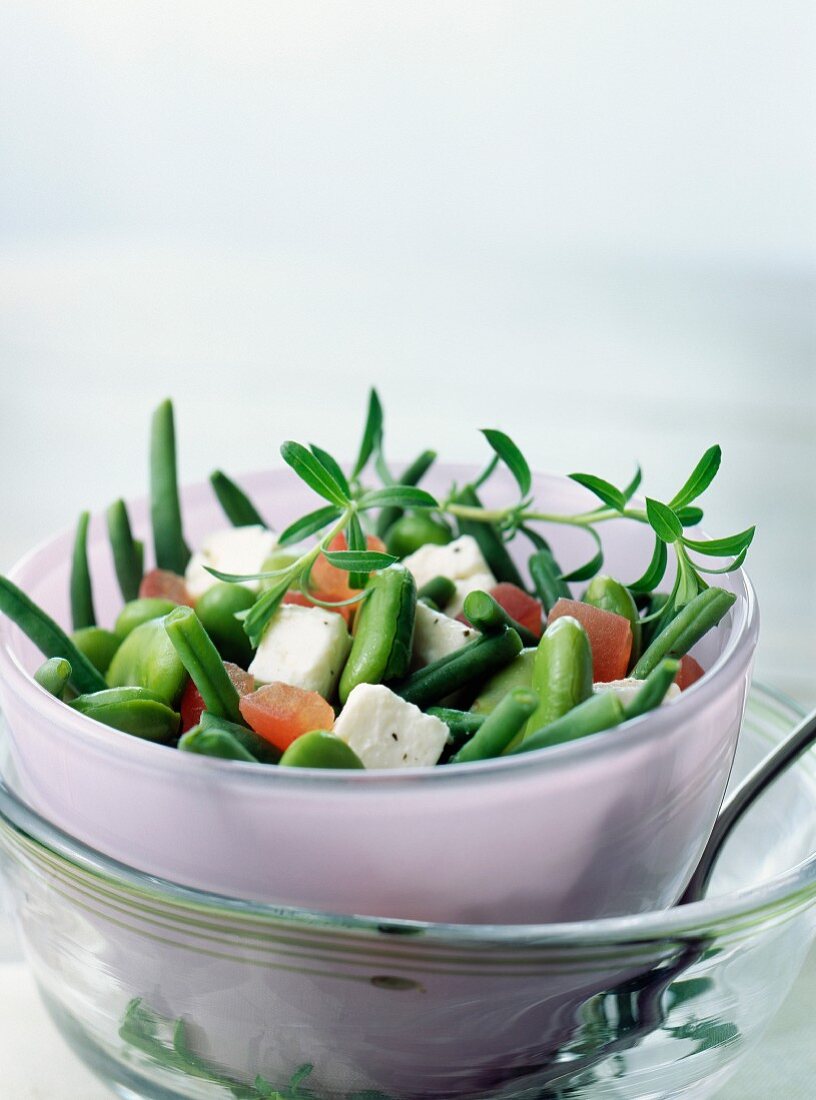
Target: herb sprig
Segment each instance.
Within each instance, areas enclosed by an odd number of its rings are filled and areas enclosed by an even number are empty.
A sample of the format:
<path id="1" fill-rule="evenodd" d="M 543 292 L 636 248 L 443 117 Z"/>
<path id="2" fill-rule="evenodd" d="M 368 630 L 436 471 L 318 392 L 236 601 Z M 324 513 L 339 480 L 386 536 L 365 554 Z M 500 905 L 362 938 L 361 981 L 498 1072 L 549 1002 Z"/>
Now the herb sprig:
<path id="1" fill-rule="evenodd" d="M 594 546 L 591 558 L 561 576 L 566 582 L 588 581 L 604 567 L 604 547 L 597 528 L 607 521 L 624 519 L 649 526 L 654 536 L 653 554 L 645 572 L 627 585 L 636 595 L 654 592 L 666 574 L 671 550 L 677 567 L 668 601 L 655 615 L 667 620 L 708 586 L 704 576 L 729 572 L 742 566 L 756 530 L 753 526 L 729 536 L 704 541 L 687 535 L 685 530 L 700 523 L 704 512 L 697 502 L 714 479 L 722 462 L 719 445 L 708 448 L 681 487 L 667 503 L 647 496 L 642 505 L 633 500 L 643 481 L 640 466 L 622 489 L 596 474 L 577 472 L 568 476 L 598 498 L 597 507 L 567 514 L 539 510 L 532 495 L 532 468 L 519 446 L 504 432 L 490 428 L 481 430 L 493 453 L 481 474 L 472 481 L 470 489 L 480 488 L 502 464 L 516 481 L 518 499 L 499 509 L 459 502 L 455 484 L 441 501 L 416 485 L 396 483 L 384 456 L 384 409 L 376 391 L 372 388 L 357 458 L 348 476 L 334 457 L 314 444 L 308 447 L 291 440 L 281 446 L 282 459 L 326 504 L 293 521 L 280 535 L 279 545 L 286 548 L 318 534 L 319 540 L 285 568 L 247 575 L 208 570 L 221 581 L 264 580 L 270 584 L 244 616 L 244 629 L 255 647 L 288 590 L 300 587 L 319 606 L 338 607 L 362 600 L 367 575 L 398 560 L 392 555 L 368 548 L 362 517 L 375 509 L 428 510 L 455 520 L 492 524 L 506 543 L 522 532 L 535 546 L 544 541 L 533 525 L 543 522 L 571 526 L 586 531 Z M 330 564 L 349 573 L 349 587 L 359 590 L 347 600 L 332 602 L 319 599 L 308 590 L 311 571 L 321 553 Z M 362 479 L 372 463 L 381 485 L 367 488 Z M 731 558 L 718 568 L 701 562 L 699 558 Z M 345 532 L 347 550 L 330 549 L 334 540 Z"/>

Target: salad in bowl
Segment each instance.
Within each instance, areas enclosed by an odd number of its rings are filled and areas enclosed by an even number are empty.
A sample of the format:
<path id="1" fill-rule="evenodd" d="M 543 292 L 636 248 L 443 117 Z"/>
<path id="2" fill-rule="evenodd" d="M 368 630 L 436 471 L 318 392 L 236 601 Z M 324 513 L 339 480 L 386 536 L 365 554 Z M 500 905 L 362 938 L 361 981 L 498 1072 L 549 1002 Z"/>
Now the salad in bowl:
<path id="1" fill-rule="evenodd" d="M 670 501 L 639 500 L 640 470 L 624 489 L 589 473 L 557 478 L 534 474 L 518 446 L 503 431 L 484 431 L 491 457 L 483 470 L 445 467 L 427 450 L 397 476 L 385 459 L 382 406 L 373 391 L 356 461 L 346 470 L 322 448 L 286 441 L 280 451 L 289 470 L 235 481 L 216 470 L 207 486 L 178 489 L 173 408 L 167 401 L 155 411 L 151 434 L 150 502 L 117 502 L 93 521 L 84 513 L 75 531 L 37 550 L 0 582 L 0 670 L 18 791 L 40 812 L 114 858 L 189 885 L 286 904 L 423 919 L 563 919 L 653 908 L 677 897 L 714 821 L 733 758 L 757 630 L 756 600 L 741 568 L 754 530 L 715 540 L 701 537 L 699 498 L 719 470 L 720 448 L 711 447 Z M 522 852 L 519 837 L 536 841 Z"/>

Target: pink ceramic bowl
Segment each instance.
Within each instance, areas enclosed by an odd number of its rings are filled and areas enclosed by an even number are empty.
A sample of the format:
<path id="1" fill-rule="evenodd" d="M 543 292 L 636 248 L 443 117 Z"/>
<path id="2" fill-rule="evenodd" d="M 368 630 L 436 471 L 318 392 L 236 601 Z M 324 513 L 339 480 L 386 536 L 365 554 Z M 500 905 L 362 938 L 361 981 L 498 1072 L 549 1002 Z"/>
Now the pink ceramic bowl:
<path id="1" fill-rule="evenodd" d="M 17 628 L 0 621 L 0 685 L 10 733 L 14 783 L 19 794 L 49 821 L 109 856 L 182 885 L 260 901 L 334 912 L 431 921 L 519 923 L 565 921 L 638 913 L 669 905 L 679 895 L 705 844 L 726 788 L 745 704 L 758 628 L 755 594 L 743 571 L 721 578 L 739 598 L 727 618 L 693 651 L 709 673 L 670 705 L 610 732 L 526 756 L 443 769 L 334 773 L 276 769 L 188 755 L 122 734 L 79 715 L 40 689 L 30 675 L 42 658 Z M 32 552 L 12 569 L 12 578 L 59 620 L 67 622 L 71 533 L 67 531 Z M 248 476 L 243 482 L 270 524 L 278 528 L 314 505 L 314 497 L 287 470 Z M 626 520 L 605 524 L 606 570 L 624 580 L 638 576 L 650 556 L 651 542 L 647 529 Z M 89 549 L 99 620 L 111 624 L 121 603 L 102 519 L 92 522 Z M 207 484 L 183 491 L 186 532 L 192 544 L 225 522 Z M 550 510 L 582 510 L 592 498 L 567 479 L 538 475 L 533 488 L 539 505 Z M 585 533 L 555 525 L 544 531 L 561 563 L 572 568 L 591 553 Z M 440 492 L 473 471 L 449 466 L 434 471 L 427 487 Z M 142 500 L 131 507 L 136 533 L 149 542 L 147 508 Z M 507 500 L 513 488 L 498 478 L 485 500 Z"/>

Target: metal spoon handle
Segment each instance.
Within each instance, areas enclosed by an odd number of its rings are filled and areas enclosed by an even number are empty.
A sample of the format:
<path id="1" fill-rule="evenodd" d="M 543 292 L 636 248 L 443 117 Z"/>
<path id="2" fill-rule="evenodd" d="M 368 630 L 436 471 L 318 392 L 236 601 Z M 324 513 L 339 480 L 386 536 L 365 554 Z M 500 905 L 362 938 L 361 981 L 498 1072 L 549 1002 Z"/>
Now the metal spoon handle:
<path id="1" fill-rule="evenodd" d="M 803 753 L 816 742 L 816 709 L 801 721 L 781 744 L 754 768 L 723 804 L 717 818 L 711 835 L 696 869 L 678 904 L 685 904 L 699 900 L 705 893 L 715 864 L 724 843 L 735 825 L 759 795 Z"/>

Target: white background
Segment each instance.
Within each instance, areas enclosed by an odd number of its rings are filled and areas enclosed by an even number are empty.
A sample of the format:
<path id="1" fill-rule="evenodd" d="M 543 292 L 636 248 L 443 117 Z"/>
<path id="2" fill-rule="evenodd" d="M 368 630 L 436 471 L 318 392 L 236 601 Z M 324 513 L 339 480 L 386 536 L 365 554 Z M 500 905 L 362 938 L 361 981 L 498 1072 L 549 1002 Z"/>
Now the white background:
<path id="1" fill-rule="evenodd" d="M 183 479 L 200 480 L 217 464 L 235 473 L 275 462 L 282 437 L 315 440 L 348 457 L 355 448 L 367 387 L 376 382 L 386 405 L 389 454 L 396 460 L 433 445 L 450 458 L 476 459 L 484 452 L 475 428 L 493 424 L 513 434 L 539 469 L 594 471 L 622 483 L 640 459 L 652 495 L 670 497 L 705 447 L 718 440 L 725 450 L 722 473 L 706 498 L 713 535 L 759 524 L 749 563 L 764 612 L 758 674 L 806 702 L 816 701 L 814 422 L 816 199 L 816 8 L 807 0 L 447 2 L 253 2 L 4 2 L 0 2 L 0 516 L 0 569 L 85 508 L 144 491 L 149 411 L 167 393 L 177 400 Z"/>

